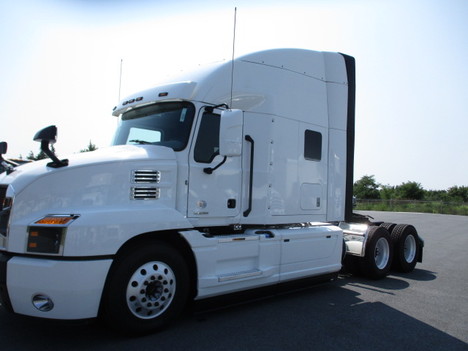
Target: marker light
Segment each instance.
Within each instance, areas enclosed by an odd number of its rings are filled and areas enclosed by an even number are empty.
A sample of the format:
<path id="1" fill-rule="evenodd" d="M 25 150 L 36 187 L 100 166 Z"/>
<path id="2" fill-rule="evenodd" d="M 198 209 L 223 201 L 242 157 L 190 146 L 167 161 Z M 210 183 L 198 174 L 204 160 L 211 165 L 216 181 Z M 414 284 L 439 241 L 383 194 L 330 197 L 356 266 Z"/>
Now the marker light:
<path id="1" fill-rule="evenodd" d="M 65 225 L 72 221 L 72 220 L 76 219 L 76 216 L 47 216 L 35 222 L 35 224 L 41 224 L 60 225 Z"/>

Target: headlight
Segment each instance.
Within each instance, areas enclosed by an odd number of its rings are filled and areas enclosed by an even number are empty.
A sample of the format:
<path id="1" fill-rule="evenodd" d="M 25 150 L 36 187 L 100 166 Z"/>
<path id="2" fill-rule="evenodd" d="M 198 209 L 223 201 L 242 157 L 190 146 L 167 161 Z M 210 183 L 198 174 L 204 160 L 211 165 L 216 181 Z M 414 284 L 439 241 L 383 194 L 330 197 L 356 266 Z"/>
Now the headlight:
<path id="1" fill-rule="evenodd" d="M 38 220 L 28 227 L 28 238 L 26 251 L 29 253 L 55 255 L 63 255 L 63 249 L 67 228 L 78 216 L 76 215 L 49 215 Z"/>

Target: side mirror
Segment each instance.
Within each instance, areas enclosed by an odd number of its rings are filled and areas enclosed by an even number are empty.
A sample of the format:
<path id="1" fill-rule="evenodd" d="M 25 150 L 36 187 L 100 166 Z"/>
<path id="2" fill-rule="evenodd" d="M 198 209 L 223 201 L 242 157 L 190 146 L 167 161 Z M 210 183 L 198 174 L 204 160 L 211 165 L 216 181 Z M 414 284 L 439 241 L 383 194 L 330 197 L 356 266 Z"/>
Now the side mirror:
<path id="1" fill-rule="evenodd" d="M 0 173 L 4 172 L 2 171 L 4 170 L 9 174 L 13 172 L 14 171 L 14 167 L 10 164 L 4 160 L 3 155 L 7 153 L 7 142 L 0 142 Z"/>
<path id="2" fill-rule="evenodd" d="M 57 139 L 57 128 L 54 124 L 41 130 L 36 133 L 33 139 L 34 141 L 43 143 L 43 141 L 47 142 L 48 145 L 56 143 Z"/>
<path id="3" fill-rule="evenodd" d="M 239 156 L 242 154 L 243 118 L 243 110 L 224 110 L 221 114 L 220 120 L 219 149 L 219 154 L 222 156 Z"/>
<path id="4" fill-rule="evenodd" d="M 7 142 L 0 142 L 0 159 L 2 158 L 1 155 L 6 154 L 7 152 Z"/>
<path id="5" fill-rule="evenodd" d="M 68 160 L 59 160 L 55 154 L 49 148 L 49 144 L 54 144 L 57 140 L 57 127 L 53 125 L 40 130 L 34 137 L 33 140 L 41 143 L 41 150 L 53 161 L 47 164 L 48 167 L 57 168 L 68 166 Z"/>

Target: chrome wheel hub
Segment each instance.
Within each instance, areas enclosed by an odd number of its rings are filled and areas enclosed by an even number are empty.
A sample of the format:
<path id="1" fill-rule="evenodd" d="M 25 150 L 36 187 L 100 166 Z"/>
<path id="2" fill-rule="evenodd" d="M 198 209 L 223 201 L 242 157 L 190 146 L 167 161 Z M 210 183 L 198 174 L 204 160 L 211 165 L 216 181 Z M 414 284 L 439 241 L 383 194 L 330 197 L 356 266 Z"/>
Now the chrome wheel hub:
<path id="1" fill-rule="evenodd" d="M 414 259 L 416 255 L 416 250 L 417 244 L 416 246 L 416 241 L 413 235 L 408 235 L 405 240 L 404 245 L 404 256 L 405 260 L 407 263 L 411 263 Z"/>
<path id="2" fill-rule="evenodd" d="M 380 269 L 384 269 L 389 261 L 390 249 L 388 241 L 384 238 L 380 238 L 377 242 L 375 247 L 374 254 L 375 263 L 379 270 Z"/>
<path id="3" fill-rule="evenodd" d="M 174 297 L 176 288 L 176 281 L 174 273 L 168 265 L 162 262 L 154 261 L 143 265 L 136 270 L 130 279 L 127 286 L 126 295 L 127 303 L 130 310 L 136 317 L 143 319 L 149 319 L 154 318 L 162 314 L 170 305 Z"/>

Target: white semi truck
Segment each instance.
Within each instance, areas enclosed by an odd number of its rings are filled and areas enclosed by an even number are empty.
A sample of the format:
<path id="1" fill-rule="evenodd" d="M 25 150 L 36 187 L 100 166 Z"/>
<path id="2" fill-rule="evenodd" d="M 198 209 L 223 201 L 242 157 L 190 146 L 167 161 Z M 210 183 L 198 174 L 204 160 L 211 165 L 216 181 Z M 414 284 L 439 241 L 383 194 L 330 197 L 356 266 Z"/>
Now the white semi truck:
<path id="1" fill-rule="evenodd" d="M 335 278 L 345 262 L 371 279 L 384 278 L 392 267 L 409 273 L 422 258 L 423 242 L 412 225 L 371 222 L 352 213 L 354 135 L 355 63 L 353 58 L 344 54 L 293 49 L 276 49 L 250 54 L 228 62 L 211 65 L 169 84 L 164 84 L 128 97 L 113 109 L 113 115 L 120 120 L 112 146 L 92 152 L 71 155 L 62 161 L 48 147 L 56 141 L 57 128 L 53 126 L 41 130 L 34 138 L 51 159 L 7 169 L 0 177 L 0 294 L 3 307 L 18 314 L 55 319 L 86 319 L 100 316 L 112 326 L 131 333 L 147 332 L 165 325 L 176 317 L 189 301 L 311 277 Z M 7 144 L 2 142 L 0 152 L 5 155 Z"/>

